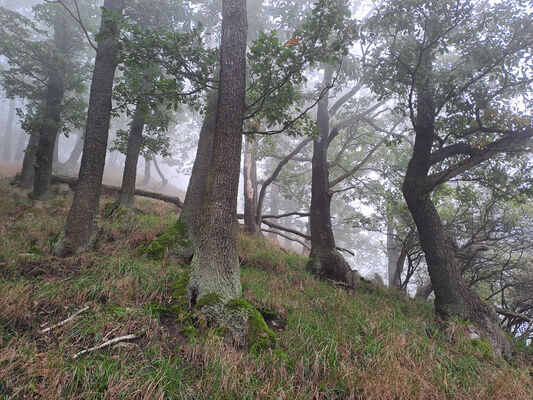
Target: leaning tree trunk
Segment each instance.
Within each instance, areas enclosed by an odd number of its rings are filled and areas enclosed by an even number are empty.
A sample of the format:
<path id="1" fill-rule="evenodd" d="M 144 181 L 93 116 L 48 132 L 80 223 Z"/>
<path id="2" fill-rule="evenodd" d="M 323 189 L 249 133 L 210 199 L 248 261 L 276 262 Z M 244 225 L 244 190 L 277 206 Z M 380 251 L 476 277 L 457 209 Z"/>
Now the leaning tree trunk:
<path id="1" fill-rule="evenodd" d="M 139 185 L 142 186 L 147 186 L 149 183 L 151 179 L 151 162 L 150 158 L 145 158 L 144 169 L 144 175 L 143 179 L 140 183 Z"/>
<path id="2" fill-rule="evenodd" d="M 115 53 L 118 47 L 112 36 L 116 35 L 118 29 L 112 18 L 108 18 L 103 14 L 100 32 L 104 38 L 98 44 L 92 79 L 83 154 L 78 179 L 78 184 L 68 218 L 63 238 L 55 248 L 57 253 L 64 256 L 74 254 L 83 251 L 92 245 L 96 232 L 94 220 L 97 214 L 106 154 L 110 119 L 113 82 L 116 66 Z M 124 6 L 124 0 L 104 0 L 103 9 L 121 14 Z"/>
<path id="3" fill-rule="evenodd" d="M 37 149 L 33 190 L 35 200 L 42 200 L 49 196 L 51 188 L 51 183 L 54 154 L 60 124 L 62 103 L 64 95 L 64 85 L 63 81 L 65 72 L 64 62 L 69 50 L 67 45 L 68 41 L 67 36 L 68 34 L 66 17 L 58 19 L 54 25 L 54 44 L 56 55 L 54 61 L 54 65 L 50 71 L 47 84 L 43 115 L 40 125 L 39 144 Z"/>
<path id="4" fill-rule="evenodd" d="M 197 300 L 208 294 L 217 294 L 224 301 L 240 297 L 242 292 L 237 247 L 237 202 L 242 142 L 245 88 L 247 20 L 246 15 L 246 0 L 223 0 L 223 9 L 218 108 L 212 158 L 203 203 L 198 244 L 191 265 L 191 274 L 187 292 L 190 304 L 195 305 Z"/>
<path id="5" fill-rule="evenodd" d="M 3 141 L 2 159 L 7 161 L 11 161 L 11 148 L 13 125 L 15 113 L 15 99 L 10 99 L 9 106 L 8 117 L 5 129 Z"/>
<path id="6" fill-rule="evenodd" d="M 424 180 L 429 173 L 431 153 L 435 135 L 435 123 L 436 117 L 433 84 L 431 77 L 433 72 L 431 56 L 428 51 L 421 59 L 419 72 L 423 79 L 416 84 L 417 105 L 414 123 L 415 133 L 415 142 L 411 159 L 408 165 L 402 188 L 403 194 L 416 225 L 422 249 L 425 255 L 428 270 L 435 295 L 435 308 L 437 313 L 445 319 L 453 316 L 457 316 L 474 322 L 480 326 L 487 335 L 495 353 L 510 355 L 512 349 L 510 341 L 506 338 L 500 326 L 498 317 L 491 306 L 483 302 L 475 292 L 467 286 L 460 276 L 459 265 L 456 255 L 456 243 L 446 233 L 439 215 L 430 197 L 432 189 L 425 189 Z"/>
<path id="7" fill-rule="evenodd" d="M 75 169 L 78 163 L 79 159 L 82 154 L 84 143 L 84 134 L 85 130 L 78 134 L 75 145 L 72 151 L 67 160 L 64 164 L 63 168 L 68 172 Z"/>
<path id="8" fill-rule="evenodd" d="M 386 244 L 387 248 L 388 274 L 388 283 L 389 287 L 393 287 L 397 289 L 401 289 L 401 276 L 403 264 L 401 265 L 399 264 L 400 254 L 397 247 L 395 237 L 394 230 L 391 224 L 387 224 Z"/>
<path id="9" fill-rule="evenodd" d="M 20 178 L 20 186 L 25 189 L 30 189 L 33 187 L 35 166 L 36 158 L 36 152 L 38 147 L 39 141 L 39 134 L 37 130 L 33 129 L 31 133 L 30 138 L 25 151 L 23 161 Z"/>
<path id="10" fill-rule="evenodd" d="M 218 98 L 218 93 L 214 91 L 208 95 L 207 103 L 207 107 L 199 137 L 195 161 L 193 167 L 180 217 L 187 229 L 189 239 L 194 247 L 196 247 L 200 223 L 200 219 L 207 180 L 211 162 L 216 124 L 216 118 Z"/>
<path id="11" fill-rule="evenodd" d="M 153 152 L 152 158 L 154 166 L 161 180 L 161 184 L 158 186 L 157 190 L 162 192 L 167 185 L 168 184 L 168 180 L 164 175 L 158 163 L 157 159 L 157 155 Z"/>
<path id="12" fill-rule="evenodd" d="M 330 206 L 332 195 L 329 186 L 329 175 L 327 158 L 329 129 L 328 91 L 318 103 L 317 112 L 317 123 L 320 134 L 313 144 L 312 171 L 312 193 L 310 211 L 311 239 L 311 247 L 310 258 L 307 267 L 310 271 L 321 278 L 344 282 L 351 286 L 356 286 L 356 277 L 349 264 L 337 250 L 331 224 Z M 332 71 L 327 67 L 324 76 L 324 87 L 330 86 Z"/>
<path id="13" fill-rule="evenodd" d="M 246 142 L 243 171 L 244 179 L 244 226 L 246 232 L 252 235 L 261 235 L 261 229 L 256 222 L 257 204 L 257 196 L 258 192 L 256 164 L 255 144 L 254 140 L 247 137 Z"/>
<path id="14" fill-rule="evenodd" d="M 120 194 L 119 206 L 131 210 L 134 208 L 135 189 L 137 169 L 137 165 L 139 154 L 143 141 L 143 131 L 145 123 L 144 115 L 145 113 L 144 107 L 138 102 L 130 127 L 130 134 L 128 139 L 128 143 L 125 163 Z"/>

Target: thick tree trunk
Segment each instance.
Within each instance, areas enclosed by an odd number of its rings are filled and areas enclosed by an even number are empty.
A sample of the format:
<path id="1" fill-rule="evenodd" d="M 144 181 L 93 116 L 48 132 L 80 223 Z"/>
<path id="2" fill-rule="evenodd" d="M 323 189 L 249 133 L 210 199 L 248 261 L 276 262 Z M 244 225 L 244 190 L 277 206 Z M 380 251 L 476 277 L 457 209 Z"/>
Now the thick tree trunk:
<path id="1" fill-rule="evenodd" d="M 35 174 L 34 179 L 33 192 L 35 200 L 42 200 L 49 196 L 51 187 L 51 182 L 54 153 L 61 119 L 62 103 L 64 95 L 64 85 L 63 81 L 65 72 L 64 63 L 64 58 L 68 55 L 67 38 L 68 33 L 66 17 L 58 18 L 54 24 L 54 51 L 56 52 L 55 65 L 50 71 L 47 84 L 43 115 L 40 124 L 39 144 L 36 155 Z"/>
<path id="2" fill-rule="evenodd" d="M 144 174 L 143 179 L 140 183 L 140 186 L 147 186 L 149 183 L 151 179 L 151 161 L 148 157 L 148 159 L 145 158 L 144 170 Z"/>
<path id="3" fill-rule="evenodd" d="M 255 149 L 255 142 L 251 139 L 247 137 L 243 168 L 244 182 L 244 226 L 246 232 L 252 235 L 261 235 L 261 231 L 260 228 L 256 222 L 258 185 L 257 184 L 257 171 Z"/>
<path id="4" fill-rule="evenodd" d="M 207 182 L 202 210 L 199 239 L 191 265 L 191 275 L 187 291 L 190 303 L 194 305 L 197 300 L 208 294 L 216 293 L 225 301 L 240 297 L 242 293 L 239 263 L 237 251 L 237 202 L 242 140 L 245 89 L 247 20 L 246 13 L 246 0 L 223 0 L 223 10 L 218 107 L 212 159 Z"/>
<path id="5" fill-rule="evenodd" d="M 15 99 L 10 99 L 9 106 L 8 116 L 4 133 L 3 144 L 2 159 L 7 161 L 11 161 L 12 157 L 11 153 L 12 139 L 12 135 L 13 127 L 15 112 Z"/>
<path id="6" fill-rule="evenodd" d="M 20 184 L 21 187 L 29 190 L 33 187 L 34 175 L 36 158 L 36 154 L 39 142 L 39 135 L 38 130 L 34 129 L 31 134 L 27 147 L 24 154 L 23 163 L 21 171 L 21 175 Z"/>
<path id="7" fill-rule="evenodd" d="M 400 253 L 396 245 L 394 230 L 391 224 L 387 224 L 387 237 L 386 241 L 387 249 L 388 271 L 388 283 L 389 287 L 393 287 L 401 290 L 401 283 L 400 279 L 402 271 L 403 263 L 399 264 L 400 257 Z"/>
<path id="8" fill-rule="evenodd" d="M 197 148 L 196 156 L 188 186 L 182 212 L 180 218 L 187 228 L 189 238 L 195 248 L 196 246 L 202 209 L 207 179 L 211 162 L 216 124 L 216 117 L 218 98 L 218 91 L 213 91 L 208 95 L 206 112 L 200 133 Z"/>
<path id="9" fill-rule="evenodd" d="M 314 140 L 312 164 L 312 194 L 310 212 L 311 236 L 311 247 L 310 258 L 307 267 L 314 274 L 322 278 L 343 282 L 351 286 L 356 286 L 356 276 L 347 262 L 337 250 L 331 224 L 330 206 L 332 194 L 329 189 L 329 175 L 327 159 L 329 128 L 328 92 L 318 103 L 317 114 L 317 123 L 320 134 L 318 138 Z M 331 69 L 326 68 L 323 85 L 327 87 L 330 83 L 332 74 Z"/>
<path id="10" fill-rule="evenodd" d="M 117 45 L 111 36 L 99 41 L 95 62 L 90 94 L 85 141 L 78 180 L 78 184 L 68 218 L 63 239 L 56 248 L 57 253 L 64 256 L 80 252 L 91 246 L 96 232 L 94 221 L 98 210 L 107 146 L 110 117 L 113 82 L 116 67 L 115 54 Z M 115 35 L 118 29 L 111 19 L 107 19 L 103 15 L 100 31 L 103 35 Z M 103 8 L 121 14 L 124 6 L 124 0 L 105 0 Z"/>
<path id="11" fill-rule="evenodd" d="M 144 108 L 138 102 L 130 127 L 130 134 L 128 139 L 128 143 L 125 164 L 123 174 L 119 203 L 121 207 L 132 210 L 134 207 L 135 187 L 136 183 L 137 165 L 139 154 L 143 141 L 143 131 L 145 123 L 144 115 L 145 113 Z"/>
<path id="12" fill-rule="evenodd" d="M 418 82 L 416 86 L 417 103 L 416 116 L 414 123 L 415 133 L 415 142 L 412 156 L 407 169 L 402 189 L 403 194 L 416 225 L 420 240 L 421 246 L 424 252 L 432 285 L 435 293 L 435 308 L 437 313 L 444 318 L 456 316 L 475 322 L 485 331 L 495 353 L 507 355 L 511 353 L 511 343 L 505 336 L 499 325 L 499 319 L 491 306 L 483 302 L 475 292 L 469 288 L 461 278 L 456 255 L 456 243 L 446 233 L 439 215 L 427 191 L 421 182 L 429 173 L 431 152 L 435 135 L 435 111 L 433 86 L 431 78 L 432 72 L 431 54 L 424 53 L 420 63 L 419 72 L 424 78 L 424 82 Z"/>

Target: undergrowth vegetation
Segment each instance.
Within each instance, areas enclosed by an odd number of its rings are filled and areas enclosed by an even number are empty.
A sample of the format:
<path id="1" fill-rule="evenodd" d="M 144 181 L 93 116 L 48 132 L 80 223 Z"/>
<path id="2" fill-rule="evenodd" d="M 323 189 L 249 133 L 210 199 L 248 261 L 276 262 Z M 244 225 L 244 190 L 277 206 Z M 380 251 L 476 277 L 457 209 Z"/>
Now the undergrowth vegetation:
<path id="1" fill-rule="evenodd" d="M 0 185 L 0 294 L 0 398 L 91 399 L 161 399 L 531 399 L 533 380 L 532 353 L 527 349 L 520 350 L 511 362 L 493 356 L 483 339 L 469 340 L 468 327 L 458 320 L 445 327 L 436 321 L 430 305 L 410 300 L 398 292 L 362 282 L 354 292 L 315 279 L 305 271 L 306 258 L 263 240 L 240 235 L 239 252 L 241 262 L 244 300 L 235 306 L 254 304 L 276 337 L 274 348 L 237 349 L 226 344 L 220 332 L 197 333 L 176 306 L 177 282 L 186 280 L 187 267 L 181 260 L 165 257 L 156 261 L 138 249 L 147 246 L 175 217 L 175 207 L 159 202 L 139 199 L 137 213 L 102 220 L 95 249 L 80 256 L 60 259 L 49 254 L 49 247 L 64 225 L 71 197 L 57 197 L 39 209 L 31 205 L 26 193 L 12 188 L 4 180 Z M 138 338 L 72 358 L 80 351 L 127 334 L 135 334 Z M 63 320 L 86 305 L 90 308 L 63 325 L 45 333 L 41 330 Z M 113 199 L 103 198 L 101 208 Z"/>

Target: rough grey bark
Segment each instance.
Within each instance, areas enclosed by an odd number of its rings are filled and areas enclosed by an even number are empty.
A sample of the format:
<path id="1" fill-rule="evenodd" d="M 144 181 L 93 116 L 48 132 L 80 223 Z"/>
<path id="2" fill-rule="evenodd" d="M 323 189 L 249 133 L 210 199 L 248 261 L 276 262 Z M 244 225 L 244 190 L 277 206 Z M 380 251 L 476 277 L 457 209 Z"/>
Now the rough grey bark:
<path id="1" fill-rule="evenodd" d="M 117 46 L 112 36 L 117 34 L 118 29 L 111 19 L 106 18 L 103 14 L 100 33 L 108 37 L 98 42 L 91 86 L 85 140 L 77 187 L 67 221 L 64 236 L 55 249 L 57 253 L 63 256 L 74 254 L 83 251 L 92 245 L 96 233 L 95 218 L 97 214 L 107 147 L 113 83 L 116 67 L 115 54 Z M 104 0 L 103 9 L 121 14 L 124 6 L 124 0 Z"/>
<path id="2" fill-rule="evenodd" d="M 244 227 L 246 232 L 252 235 L 261 235 L 260 222 L 257 224 L 256 217 L 258 204 L 257 203 L 258 186 L 257 183 L 257 174 L 255 142 L 247 136 L 246 141 L 245 152 L 243 169 L 244 183 Z"/>
<path id="3" fill-rule="evenodd" d="M 213 151 L 203 203 L 198 243 L 191 265 L 191 276 L 187 290 L 188 298 L 191 304 L 195 304 L 197 300 L 208 294 L 215 293 L 225 300 L 240 297 L 242 293 L 239 263 L 237 251 L 237 202 L 242 142 L 246 72 L 246 47 L 247 29 L 246 0 L 223 0 L 222 12 L 223 16 L 220 52 L 220 71 L 218 105 Z"/>
<path id="4" fill-rule="evenodd" d="M 408 165 L 402 188 L 403 194 L 414 220 L 425 256 L 431 281 L 435 295 L 435 308 L 437 313 L 444 318 L 457 316 L 477 323 L 487 335 L 495 353 L 510 355 L 512 349 L 510 341 L 506 338 L 500 326 L 496 312 L 490 305 L 482 301 L 476 293 L 465 284 L 460 275 L 459 265 L 455 250 L 457 246 L 453 239 L 447 235 L 440 217 L 430 197 L 432 189 L 425 185 L 424 179 L 428 176 L 431 163 L 431 153 L 435 136 L 435 123 L 436 117 L 434 96 L 435 96 L 431 78 L 433 71 L 430 51 L 421 56 L 418 73 L 425 78 L 416 83 L 415 90 L 417 98 L 415 118 L 413 124 L 415 131 L 415 142 L 411 159 Z"/>
<path id="5" fill-rule="evenodd" d="M 11 161 L 12 157 L 11 151 L 12 141 L 12 136 L 13 127 L 15 112 L 15 99 L 10 99 L 9 105 L 8 116 L 4 133 L 3 144 L 2 159 L 7 161 Z"/>
<path id="6" fill-rule="evenodd" d="M 124 168 L 119 201 L 119 205 L 124 208 L 132 210 L 134 206 L 135 188 L 137 172 L 137 165 L 139 154 L 143 141 L 143 131 L 145 123 L 144 114 L 145 116 L 145 109 L 140 102 L 138 103 L 130 126 L 130 133 L 128 141 L 125 164 Z"/>
<path id="7" fill-rule="evenodd" d="M 36 153 L 39 142 L 39 134 L 37 130 L 33 130 L 32 132 L 24 154 L 22 169 L 21 168 L 20 186 L 25 189 L 31 189 L 33 186 L 35 166 L 36 157 Z"/>
<path id="8" fill-rule="evenodd" d="M 317 112 L 317 123 L 320 134 L 313 144 L 312 171 L 312 193 L 310 211 L 311 237 L 311 247 L 310 258 L 307 267 L 312 273 L 322 278 L 343 282 L 351 286 L 356 286 L 356 275 L 342 255 L 337 251 L 331 223 L 330 209 L 332 194 L 330 190 L 327 154 L 329 142 L 328 138 L 330 131 L 329 125 L 328 94 L 327 92 L 318 103 Z M 323 87 L 327 88 L 331 83 L 332 72 L 330 68 L 326 68 L 324 75 Z"/>
<path id="9" fill-rule="evenodd" d="M 65 72 L 64 58 L 68 55 L 68 33 L 66 17 L 56 17 L 54 24 L 54 50 L 57 54 L 54 65 L 49 72 L 46 90 L 43 115 L 40 124 L 39 143 L 36 154 L 35 173 L 34 178 L 33 189 L 34 199 L 41 200 L 49 196 L 51 188 L 51 182 L 54 154 L 59 128 L 61 117 L 61 111 L 64 94 L 64 85 L 63 81 Z"/>
<path id="10" fill-rule="evenodd" d="M 401 267 L 398 263 L 400 257 L 400 253 L 398 250 L 395 239 L 395 235 L 394 230 L 391 224 L 387 224 L 387 234 L 386 243 L 387 249 L 388 271 L 388 286 L 396 288 L 401 290 L 401 284 L 400 279 L 402 271 L 403 263 L 402 263 Z"/>
<path id="11" fill-rule="evenodd" d="M 211 162 L 216 124 L 216 116 L 218 100 L 218 91 L 213 91 L 208 95 L 206 112 L 200 133 L 197 148 L 196 156 L 188 186 L 184 203 L 180 218 L 187 228 L 189 238 L 194 247 L 197 242 L 201 214 L 206 184 Z"/>

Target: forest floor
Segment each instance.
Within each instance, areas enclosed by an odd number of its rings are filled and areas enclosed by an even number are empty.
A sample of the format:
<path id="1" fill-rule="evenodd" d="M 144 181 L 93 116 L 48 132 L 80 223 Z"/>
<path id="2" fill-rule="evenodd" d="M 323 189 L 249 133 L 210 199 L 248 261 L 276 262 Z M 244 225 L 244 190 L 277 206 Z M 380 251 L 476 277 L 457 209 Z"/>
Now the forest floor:
<path id="1" fill-rule="evenodd" d="M 176 219 L 175 207 L 157 201 L 138 198 L 136 215 L 102 219 L 95 249 L 80 256 L 60 259 L 49 254 L 50 245 L 64 225 L 71 201 L 71 195 L 56 196 L 41 208 L 33 207 L 26 193 L 12 188 L 5 178 L 0 183 L 0 398 L 92 399 L 460 399 L 531 400 L 533 391 L 533 352 L 517 343 L 518 350 L 512 362 L 493 356 L 485 340 L 470 340 L 465 323 L 455 321 L 445 327 L 435 319 L 431 305 L 411 300 L 399 292 L 363 282 L 353 292 L 316 279 L 305 271 L 305 258 L 268 242 L 241 235 L 239 243 L 244 297 L 256 306 L 274 311 L 278 317 L 271 324 L 278 338 L 276 348 L 255 353 L 228 346 L 216 333 L 186 335 L 174 316 L 166 314 L 173 302 L 172 287 L 187 267 L 181 261 L 167 258 L 152 260 L 138 251 Z M 133 333 L 137 338 L 75 357 L 76 353 L 115 338 Z M 86 306 L 90 308 L 63 325 L 47 332 L 40 332 Z M 103 197 L 101 208 L 111 200 Z"/>

